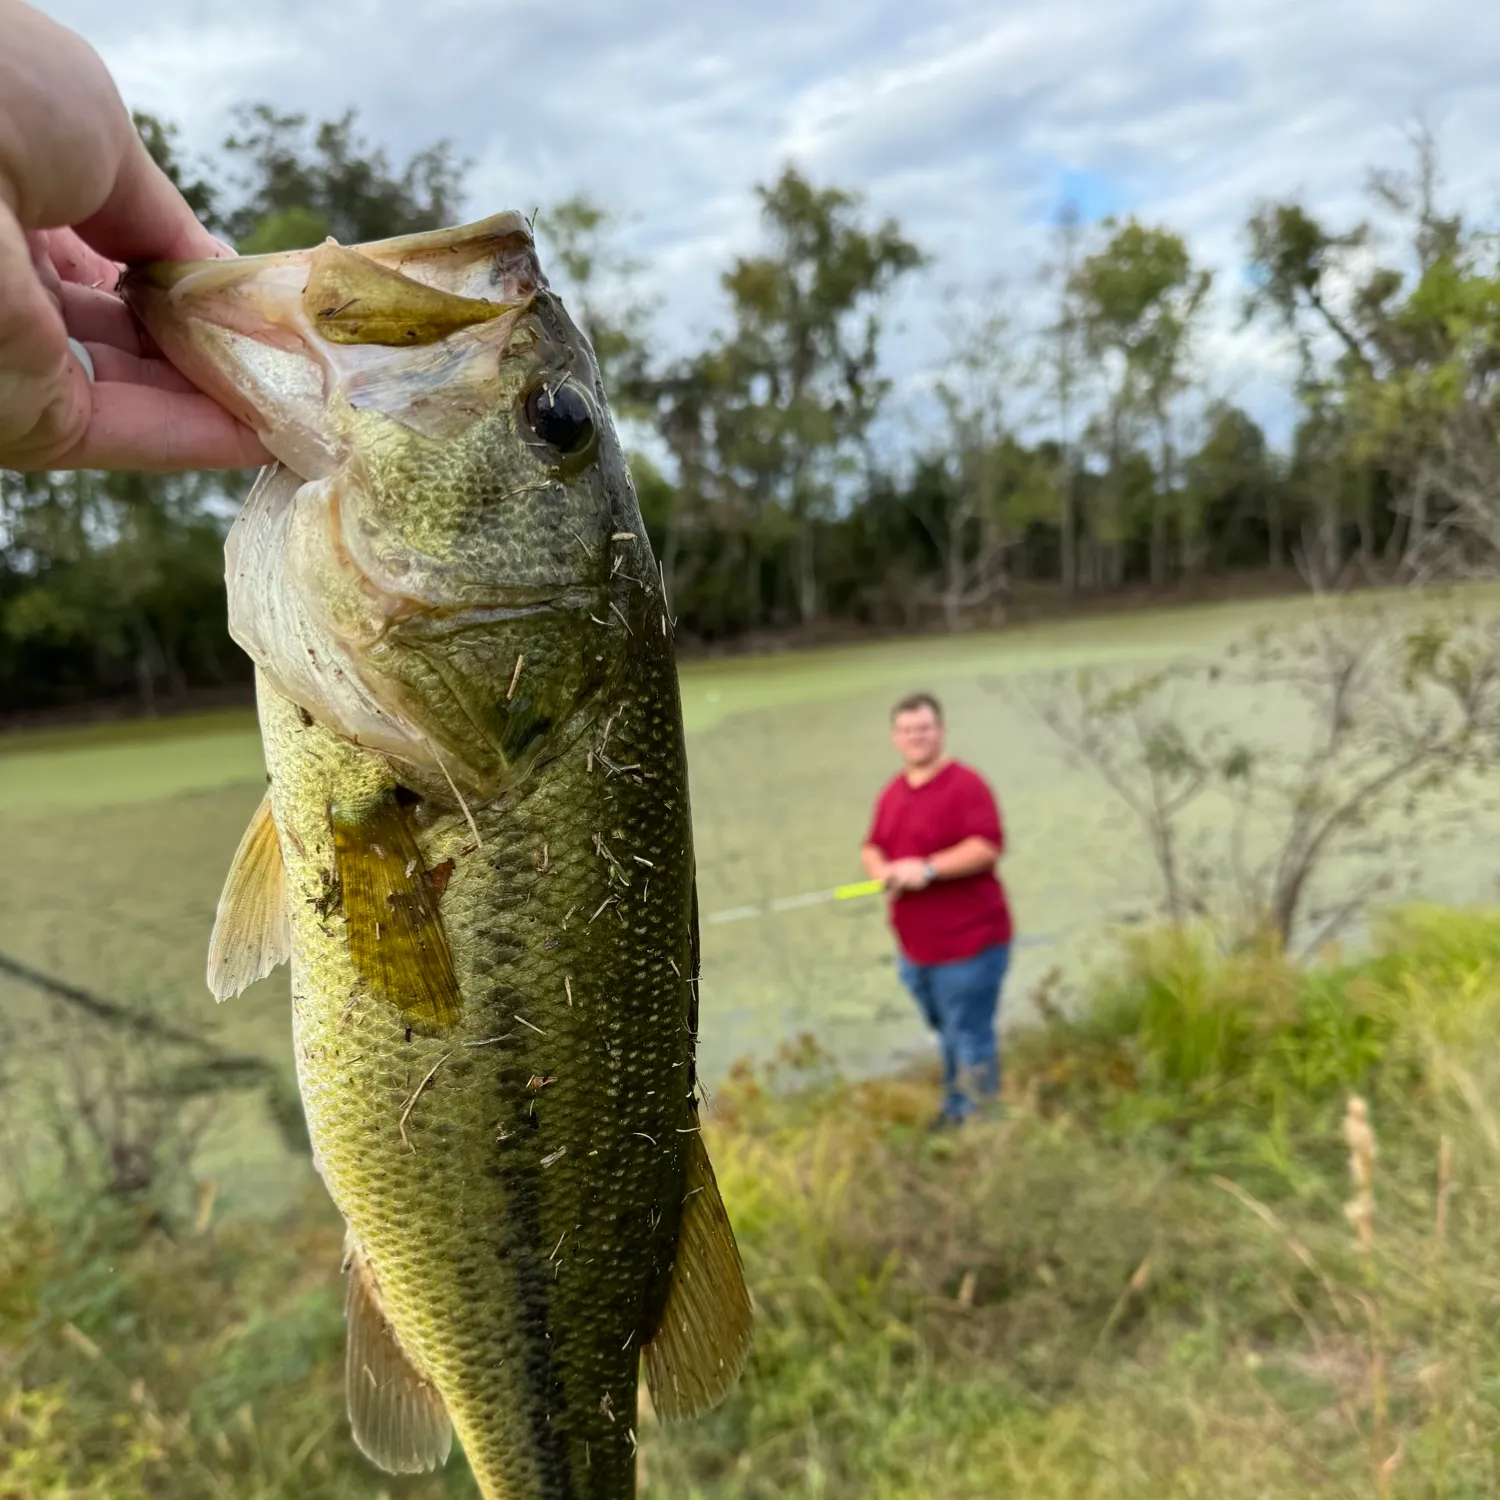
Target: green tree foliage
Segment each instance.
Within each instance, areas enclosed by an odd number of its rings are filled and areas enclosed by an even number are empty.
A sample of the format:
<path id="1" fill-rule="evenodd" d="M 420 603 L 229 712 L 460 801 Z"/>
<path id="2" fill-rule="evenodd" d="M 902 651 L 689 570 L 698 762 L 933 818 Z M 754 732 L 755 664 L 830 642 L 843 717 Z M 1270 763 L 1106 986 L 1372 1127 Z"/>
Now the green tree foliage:
<path id="1" fill-rule="evenodd" d="M 0 531 L 7 543 L 0 565 L 0 707 L 12 708 L 82 697 L 133 692 L 143 710 L 154 712 L 160 697 L 182 697 L 191 684 L 218 683 L 245 675 L 224 624 L 222 533 L 209 507 L 212 485 L 202 478 L 82 473 L 53 476 L 6 477 L 0 488 Z"/>
<path id="2" fill-rule="evenodd" d="M 940 481 L 912 495 L 912 511 L 928 534 L 939 559 L 940 571 L 932 586 L 948 630 L 960 629 L 966 619 L 995 613 L 1011 593 L 1011 560 L 1032 524 L 1050 520 L 1055 506 L 1055 467 L 1020 441 L 1018 405 L 1026 387 L 1013 320 L 996 287 L 980 307 L 962 306 L 953 324 L 948 366 L 935 386 L 944 421 L 945 448 Z"/>
<path id="3" fill-rule="evenodd" d="M 757 188 L 768 245 L 762 254 L 739 258 L 723 277 L 735 320 L 716 360 L 718 457 L 737 485 L 748 519 L 746 534 L 785 548 L 797 618 L 809 623 L 819 612 L 817 524 L 832 517 L 841 479 L 858 468 L 863 441 L 890 387 L 879 361 L 881 303 L 896 280 L 924 263 L 922 253 L 890 219 L 868 230 L 858 221 L 859 198 L 837 188 L 818 188 L 789 166 L 775 183 Z"/>
<path id="4" fill-rule="evenodd" d="M 1043 327 L 1034 370 L 1053 415 L 1056 437 L 1053 446 L 1054 484 L 1057 506 L 1057 575 L 1063 594 L 1071 599 L 1078 587 L 1078 471 L 1075 424 L 1086 356 L 1083 344 L 1084 317 L 1078 273 L 1083 237 L 1080 215 L 1075 203 L 1065 203 L 1052 225 L 1052 253 L 1041 269 L 1041 282 L 1056 296 L 1051 319 Z"/>
<path id="5" fill-rule="evenodd" d="M 1171 227 L 1059 214 L 1042 277 L 1046 301 L 984 291 L 954 301 L 947 351 L 935 371 L 897 370 L 886 339 L 895 294 L 930 262 L 897 221 L 872 215 L 857 194 L 789 167 L 755 188 L 761 236 L 724 266 L 722 326 L 668 357 L 616 211 L 583 195 L 562 199 L 535 218 L 548 275 L 594 344 L 683 640 L 708 644 L 757 632 L 843 625 L 910 628 L 992 622 L 1054 588 L 1068 598 L 1130 586 L 1214 588 L 1225 574 L 1305 575 L 1324 587 L 1351 579 L 1420 578 L 1486 563 L 1500 543 L 1500 235 L 1450 209 L 1434 142 L 1417 134 L 1406 167 L 1370 175 L 1367 217 L 1336 224 L 1291 198 L 1252 206 L 1245 238 L 1252 287 L 1242 309 L 1295 350 L 1297 421 L 1283 452 L 1231 401 L 1203 353 L 1216 279 Z M 225 634 L 220 546 L 245 478 L 0 474 L 0 713 L 110 695 L 133 695 L 144 709 L 248 679 L 248 664 Z M 171 122 L 138 114 L 141 136 L 207 225 L 248 252 L 364 240 L 458 221 L 466 166 L 443 141 L 397 162 L 347 114 L 321 122 L 250 103 L 213 163 L 186 148 Z"/>
<path id="6" fill-rule="evenodd" d="M 1249 242 L 1256 283 L 1246 314 L 1271 317 L 1294 334 L 1301 352 L 1304 417 L 1294 445 L 1293 466 L 1305 478 L 1304 496 L 1314 520 L 1316 561 L 1324 575 L 1335 575 L 1347 565 L 1352 535 L 1358 561 L 1367 567 L 1378 557 L 1417 574 L 1452 560 L 1450 521 L 1477 522 L 1495 541 L 1493 484 L 1488 478 L 1500 453 L 1494 430 L 1495 377 L 1500 344 L 1500 246 L 1493 231 L 1470 223 L 1444 205 L 1438 149 L 1430 135 L 1420 131 L 1413 140 L 1410 169 L 1375 171 L 1369 181 L 1372 217 L 1342 228 L 1327 227 L 1296 202 L 1263 203 L 1249 221 Z"/>
<path id="7" fill-rule="evenodd" d="M 1149 494 L 1150 535 L 1149 574 L 1154 587 L 1166 583 L 1168 566 L 1168 521 L 1174 486 L 1173 407 L 1186 385 L 1191 338 L 1203 311 L 1212 280 L 1210 272 L 1194 268 L 1185 241 L 1169 231 L 1145 227 L 1133 220 L 1119 226 L 1107 220 L 1103 227 L 1109 237 L 1103 247 L 1085 259 L 1075 274 L 1087 351 L 1106 365 L 1105 460 L 1122 502 L 1125 467 L 1136 421 L 1145 418 L 1155 430 L 1158 477 Z M 1184 555 L 1191 562 L 1196 557 L 1196 529 L 1183 512 L 1180 529 Z"/>
<path id="8" fill-rule="evenodd" d="M 220 194 L 210 182 L 193 174 L 194 170 L 181 160 L 179 153 L 180 130 L 176 126 L 147 112 L 136 111 L 131 114 L 136 128 L 154 161 L 176 185 L 196 215 L 210 230 L 219 231 L 223 226 L 218 209 Z"/>
<path id="9" fill-rule="evenodd" d="M 1205 535 L 1214 539 L 1208 567 L 1218 573 L 1232 567 L 1264 566 L 1274 573 L 1284 568 L 1287 560 L 1287 495 L 1280 466 L 1262 430 L 1243 410 L 1219 400 L 1208 409 L 1205 435 L 1199 448 L 1186 459 L 1183 476 L 1183 500 Z"/>
<path id="10" fill-rule="evenodd" d="M 330 235 L 345 244 L 442 227 L 456 218 L 461 204 L 461 182 L 465 167 L 445 141 L 418 152 L 398 171 L 381 148 L 372 146 L 356 133 L 354 111 L 312 127 L 304 114 L 280 114 L 264 103 L 241 108 L 238 128 L 224 144 L 239 178 L 240 200 L 225 216 L 225 224 L 242 253 L 259 253 L 312 246 Z"/>
<path id="11" fill-rule="evenodd" d="M 650 354 L 649 323 L 655 308 L 637 288 L 642 263 L 619 253 L 612 240 L 618 228 L 616 217 L 585 195 L 575 195 L 537 216 L 536 229 L 553 288 L 563 293 L 571 312 L 591 342 L 599 365 L 602 382 L 617 416 L 650 415 Z"/>

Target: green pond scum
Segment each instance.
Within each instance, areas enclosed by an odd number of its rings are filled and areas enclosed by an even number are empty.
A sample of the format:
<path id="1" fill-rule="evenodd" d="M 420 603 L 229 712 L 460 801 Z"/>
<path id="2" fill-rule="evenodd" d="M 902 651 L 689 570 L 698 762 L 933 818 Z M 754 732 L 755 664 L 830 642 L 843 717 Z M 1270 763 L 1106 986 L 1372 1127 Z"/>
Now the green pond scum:
<path id="1" fill-rule="evenodd" d="M 289 960 L 296 1069 L 316 1166 L 345 1221 L 348 1415 L 360 1451 L 387 1472 L 421 1472 L 445 1463 L 455 1434 L 487 1500 L 614 1500 L 635 1494 L 639 1373 L 659 1418 L 690 1417 L 717 1404 L 740 1376 L 752 1320 L 736 1245 L 700 1132 L 696 1073 L 698 922 L 684 735 L 669 611 L 590 348 L 544 280 L 526 221 L 510 213 L 455 230 L 238 260 L 137 268 L 124 295 L 174 362 L 262 433 L 277 462 L 263 471 L 225 545 L 231 631 L 254 661 L 268 787 L 232 862 L 210 943 L 208 985 L 224 1001 Z"/>

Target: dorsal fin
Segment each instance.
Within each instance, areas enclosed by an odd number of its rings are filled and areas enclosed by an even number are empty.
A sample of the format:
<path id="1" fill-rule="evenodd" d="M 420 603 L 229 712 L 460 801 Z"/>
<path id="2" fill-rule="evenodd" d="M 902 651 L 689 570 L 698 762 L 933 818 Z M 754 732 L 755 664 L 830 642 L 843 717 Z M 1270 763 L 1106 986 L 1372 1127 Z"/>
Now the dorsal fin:
<path id="1" fill-rule="evenodd" d="M 374 1279 L 351 1235 L 346 1252 L 346 1399 L 353 1440 L 363 1454 L 386 1473 L 421 1473 L 445 1465 L 451 1449 L 452 1426 L 439 1392 L 418 1374 L 403 1351 L 381 1308 Z"/>
<path id="2" fill-rule="evenodd" d="M 396 1007 L 407 1019 L 447 1027 L 457 1021 L 462 1004 L 450 948 L 438 906 L 441 883 L 428 873 L 402 807 L 390 795 L 356 816 L 333 812 L 334 851 L 352 963 L 375 997 Z"/>
<path id="3" fill-rule="evenodd" d="M 290 958 L 291 941 L 286 899 L 284 866 L 268 791 L 258 806 L 235 853 L 218 905 L 208 956 L 207 984 L 219 1003 L 238 994 Z"/>
<path id="4" fill-rule="evenodd" d="M 688 1136 L 686 1184 L 678 1242 L 664 1309 L 657 1329 L 644 1350 L 645 1372 L 654 1411 L 664 1422 L 696 1416 L 716 1406 L 737 1382 L 750 1349 L 753 1315 L 737 1247 L 701 1134 Z"/>

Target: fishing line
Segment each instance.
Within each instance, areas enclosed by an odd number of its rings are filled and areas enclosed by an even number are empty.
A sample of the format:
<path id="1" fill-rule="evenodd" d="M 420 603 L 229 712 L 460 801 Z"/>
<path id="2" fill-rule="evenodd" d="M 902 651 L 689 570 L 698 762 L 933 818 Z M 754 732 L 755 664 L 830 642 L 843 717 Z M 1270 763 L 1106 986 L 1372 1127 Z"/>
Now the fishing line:
<path id="1" fill-rule="evenodd" d="M 748 920 L 824 904 L 829 902 L 851 900 L 878 894 L 885 889 L 880 881 L 864 881 L 728 909 L 709 914 L 706 920 L 712 925 Z M 1013 942 L 1013 947 L 1051 946 L 1058 940 L 1051 933 L 1017 937 Z"/>

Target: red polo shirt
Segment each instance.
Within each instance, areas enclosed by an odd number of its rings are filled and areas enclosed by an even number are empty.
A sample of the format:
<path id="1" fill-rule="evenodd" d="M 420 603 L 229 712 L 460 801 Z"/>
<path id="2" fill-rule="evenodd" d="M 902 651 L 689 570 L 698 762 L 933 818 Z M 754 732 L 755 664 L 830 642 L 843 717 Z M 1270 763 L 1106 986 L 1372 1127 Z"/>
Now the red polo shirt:
<path id="1" fill-rule="evenodd" d="M 925 785 L 913 789 L 903 773 L 892 780 L 881 792 L 866 842 L 877 847 L 887 859 L 925 858 L 977 835 L 1003 849 L 1003 834 L 997 802 L 985 780 L 971 768 L 953 760 Z M 895 894 L 890 903 L 890 919 L 902 951 L 915 964 L 938 964 L 968 959 L 991 946 L 1011 941 L 1013 924 L 1003 886 L 992 869 L 959 879 L 935 881 L 923 890 Z"/>

